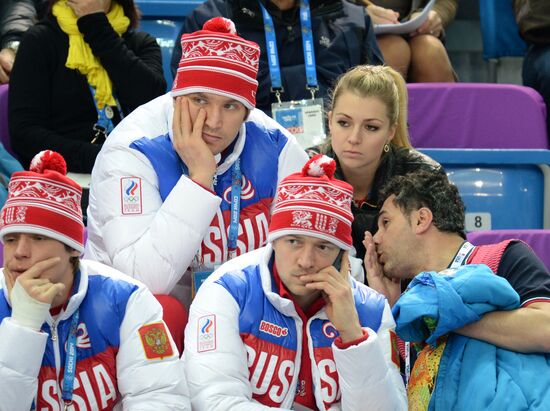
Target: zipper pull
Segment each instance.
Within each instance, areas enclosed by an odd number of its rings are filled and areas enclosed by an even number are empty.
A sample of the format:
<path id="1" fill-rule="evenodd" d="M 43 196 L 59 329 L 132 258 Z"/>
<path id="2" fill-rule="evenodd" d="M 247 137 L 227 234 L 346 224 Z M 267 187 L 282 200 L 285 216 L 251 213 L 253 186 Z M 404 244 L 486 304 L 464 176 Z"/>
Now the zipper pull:
<path id="1" fill-rule="evenodd" d="M 57 323 L 58 322 L 54 321 L 51 326 L 51 337 L 52 341 L 57 341 L 58 336 L 57 333 Z"/>

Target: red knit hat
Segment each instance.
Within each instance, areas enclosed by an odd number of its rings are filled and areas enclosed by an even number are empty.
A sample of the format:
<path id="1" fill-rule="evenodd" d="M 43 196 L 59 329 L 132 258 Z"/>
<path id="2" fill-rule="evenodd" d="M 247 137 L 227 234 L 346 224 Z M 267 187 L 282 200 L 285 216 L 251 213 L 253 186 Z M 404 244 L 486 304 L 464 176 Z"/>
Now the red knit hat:
<path id="1" fill-rule="evenodd" d="M 234 23 L 230 20 L 222 17 L 217 17 L 207 21 L 204 25 L 202 30 L 187 34 L 183 34 L 181 38 L 182 54 L 171 93 L 173 97 L 200 92 L 212 93 L 232 98 L 240 102 L 250 109 L 255 107 L 258 84 L 256 78 L 258 70 L 260 48 L 256 43 L 242 39 L 237 35 Z"/>
<path id="2" fill-rule="evenodd" d="M 65 160 L 60 154 L 47 149 L 37 154 L 32 160 L 29 171 L 16 172 L 11 177 L 8 189 L 8 198 L 0 213 L 0 239 L 3 243 L 4 236 L 11 233 L 22 233 L 39 234 L 59 241 L 82 253 L 84 249 L 84 229 L 81 205 L 82 188 L 66 176 L 67 169 Z"/>
<path id="3" fill-rule="evenodd" d="M 353 196 L 353 187 L 346 182 L 333 178 L 336 164 L 333 159 L 324 155 L 316 155 L 306 163 L 301 172 L 290 175 L 281 181 L 278 188 L 274 209 L 269 227 L 268 241 L 272 242 L 277 238 L 287 235 L 302 235 L 315 237 L 329 241 L 342 249 L 349 250 L 352 246 L 351 226 L 353 219 L 353 215 L 351 211 L 351 203 Z"/>

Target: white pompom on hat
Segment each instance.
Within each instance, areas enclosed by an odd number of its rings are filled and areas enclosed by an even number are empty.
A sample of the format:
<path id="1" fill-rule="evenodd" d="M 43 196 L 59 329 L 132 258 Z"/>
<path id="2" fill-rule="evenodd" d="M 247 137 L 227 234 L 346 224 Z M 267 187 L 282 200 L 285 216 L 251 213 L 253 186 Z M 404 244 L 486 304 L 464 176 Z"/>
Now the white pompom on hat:
<path id="1" fill-rule="evenodd" d="M 0 241 L 3 241 L 5 235 L 15 233 L 39 234 L 59 241 L 82 253 L 84 249 L 84 228 L 81 204 L 82 188 L 75 182 L 66 176 L 67 170 L 65 159 L 58 153 L 48 149 L 37 154 L 32 160 L 29 171 L 16 172 L 12 175 L 8 188 L 8 198 L 0 213 Z"/>
<path id="2" fill-rule="evenodd" d="M 351 225 L 354 218 L 351 209 L 351 202 L 353 198 L 353 187 L 346 182 L 333 178 L 337 163 L 331 158 L 324 155 L 316 155 L 305 164 L 301 172 L 290 175 L 281 181 L 278 189 L 269 229 L 268 241 L 272 242 L 280 237 L 288 235 L 301 235 L 310 236 L 326 240 L 345 250 L 352 249 Z"/>

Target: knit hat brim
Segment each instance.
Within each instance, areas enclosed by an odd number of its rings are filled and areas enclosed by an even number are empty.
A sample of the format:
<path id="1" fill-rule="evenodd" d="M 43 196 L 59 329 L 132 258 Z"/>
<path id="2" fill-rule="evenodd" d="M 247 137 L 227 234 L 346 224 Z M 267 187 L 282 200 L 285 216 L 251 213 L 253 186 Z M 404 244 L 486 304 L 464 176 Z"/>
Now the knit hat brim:
<path id="1" fill-rule="evenodd" d="M 0 240 L 4 245 L 4 237 L 10 234 L 19 233 L 41 235 L 54 239 L 78 251 L 82 254 L 84 252 L 84 248 L 81 242 L 78 242 L 71 238 L 57 231 L 55 231 L 43 226 L 30 225 L 26 224 L 13 224 L 0 229 Z"/>
<path id="2" fill-rule="evenodd" d="M 337 237 L 329 236 L 314 231 L 299 229 L 287 228 L 274 231 L 269 233 L 268 238 L 268 242 L 272 243 L 279 238 L 286 236 L 305 236 L 312 237 L 328 241 L 343 250 L 350 250 L 352 246 L 339 240 Z"/>

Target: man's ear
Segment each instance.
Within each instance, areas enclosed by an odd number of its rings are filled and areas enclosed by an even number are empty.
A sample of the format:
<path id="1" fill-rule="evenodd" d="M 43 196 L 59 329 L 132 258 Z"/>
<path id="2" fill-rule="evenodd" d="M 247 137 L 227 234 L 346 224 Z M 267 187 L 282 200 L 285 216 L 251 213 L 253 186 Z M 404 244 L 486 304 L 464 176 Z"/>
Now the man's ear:
<path id="1" fill-rule="evenodd" d="M 70 254 L 71 257 L 80 257 L 81 254 L 80 251 L 73 249 L 71 249 Z"/>
<path id="2" fill-rule="evenodd" d="M 426 231 L 431 227 L 433 219 L 433 215 L 430 209 L 426 207 L 422 207 L 414 213 L 414 217 L 413 226 L 418 235 Z"/>

